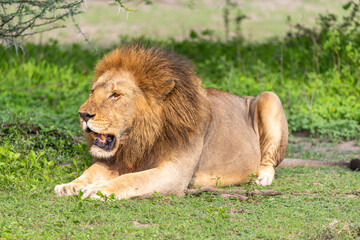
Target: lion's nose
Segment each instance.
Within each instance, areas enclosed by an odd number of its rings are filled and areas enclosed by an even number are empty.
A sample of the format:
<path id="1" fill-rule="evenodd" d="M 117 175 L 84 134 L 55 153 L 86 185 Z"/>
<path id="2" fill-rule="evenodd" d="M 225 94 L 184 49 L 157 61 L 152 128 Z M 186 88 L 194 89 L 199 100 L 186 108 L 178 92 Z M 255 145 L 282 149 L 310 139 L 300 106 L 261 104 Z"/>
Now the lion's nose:
<path id="1" fill-rule="evenodd" d="M 86 122 L 90 119 L 96 116 L 94 115 L 96 114 L 92 114 L 92 115 L 86 112 L 79 112 L 79 114 L 84 121 L 85 119 L 85 123 Z"/>

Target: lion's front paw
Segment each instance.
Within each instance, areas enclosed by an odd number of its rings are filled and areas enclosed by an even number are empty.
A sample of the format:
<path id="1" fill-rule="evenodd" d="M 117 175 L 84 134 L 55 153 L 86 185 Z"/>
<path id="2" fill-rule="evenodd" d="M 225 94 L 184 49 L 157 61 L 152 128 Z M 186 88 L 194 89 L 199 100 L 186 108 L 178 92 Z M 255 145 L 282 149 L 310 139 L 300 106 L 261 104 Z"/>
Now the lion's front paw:
<path id="1" fill-rule="evenodd" d="M 271 184 L 275 177 L 275 171 L 273 167 L 268 167 L 264 168 L 259 171 L 258 178 L 256 180 L 257 185 L 262 186 L 266 186 Z"/>
<path id="2" fill-rule="evenodd" d="M 62 184 L 55 186 L 55 193 L 59 195 L 60 196 L 77 195 L 78 195 L 78 191 L 84 186 L 82 186 L 78 184 L 72 183 L 68 183 L 66 184 Z"/>
<path id="3" fill-rule="evenodd" d="M 112 187 L 104 182 L 97 182 L 93 184 L 91 184 L 81 189 L 82 193 L 83 191 L 82 199 L 88 198 L 92 198 L 96 199 L 105 200 L 100 196 L 109 196 L 116 193 L 115 188 Z M 101 192 L 101 194 L 98 194 L 98 192 Z"/>

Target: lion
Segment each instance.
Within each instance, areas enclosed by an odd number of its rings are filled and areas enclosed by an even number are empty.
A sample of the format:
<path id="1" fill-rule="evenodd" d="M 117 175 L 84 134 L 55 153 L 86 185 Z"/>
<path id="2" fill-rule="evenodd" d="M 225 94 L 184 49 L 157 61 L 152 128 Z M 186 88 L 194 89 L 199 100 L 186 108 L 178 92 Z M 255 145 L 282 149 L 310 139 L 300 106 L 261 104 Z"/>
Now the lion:
<path id="1" fill-rule="evenodd" d="M 55 192 L 59 195 L 77 195 L 81 189 L 83 193 L 82 198 L 99 198 L 98 191 L 105 195 L 114 194 L 116 199 L 143 198 L 152 196 L 154 193 L 184 195 L 184 190 L 189 187 L 237 185 L 248 182 L 252 174 L 257 174 L 257 185 L 264 186 L 271 184 L 275 176 L 275 169 L 284 158 L 288 142 L 288 123 L 279 97 L 273 92 L 263 92 L 256 96 L 239 97 L 224 91 L 212 88 L 202 88 L 202 81 L 195 72 L 191 61 L 173 52 L 162 50 L 156 47 L 147 48 L 141 45 L 129 45 L 112 51 L 99 61 L 95 68 L 95 75 L 89 97 L 79 109 L 79 116 L 86 143 L 95 161 L 81 176 L 69 183 L 55 186 Z"/>

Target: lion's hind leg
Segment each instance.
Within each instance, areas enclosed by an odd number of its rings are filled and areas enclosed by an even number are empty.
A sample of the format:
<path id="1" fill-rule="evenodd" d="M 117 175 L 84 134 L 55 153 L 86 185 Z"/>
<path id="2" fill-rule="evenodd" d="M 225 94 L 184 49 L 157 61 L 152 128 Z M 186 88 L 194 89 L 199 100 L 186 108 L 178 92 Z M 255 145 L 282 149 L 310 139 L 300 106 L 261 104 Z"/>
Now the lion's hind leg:
<path id="1" fill-rule="evenodd" d="M 254 123 L 256 126 L 258 131 L 261 151 L 261 161 L 257 181 L 258 185 L 263 186 L 270 185 L 275 177 L 275 167 L 284 159 L 287 145 L 288 143 L 288 125 L 281 102 L 277 95 L 271 92 L 263 92 L 256 97 L 253 102 L 254 118 Z"/>

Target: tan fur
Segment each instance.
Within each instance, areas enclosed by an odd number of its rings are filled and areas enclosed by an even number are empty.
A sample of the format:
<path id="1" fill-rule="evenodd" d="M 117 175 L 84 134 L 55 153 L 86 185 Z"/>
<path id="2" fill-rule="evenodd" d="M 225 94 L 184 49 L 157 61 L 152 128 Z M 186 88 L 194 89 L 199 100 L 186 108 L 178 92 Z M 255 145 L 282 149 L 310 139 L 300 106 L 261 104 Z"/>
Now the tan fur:
<path id="1" fill-rule="evenodd" d="M 100 191 L 104 194 L 115 193 L 117 198 L 145 197 L 151 196 L 154 192 L 182 195 L 185 188 L 191 186 L 240 184 L 248 181 L 250 173 L 259 174 L 258 183 L 262 185 L 270 184 L 274 178 L 275 168 L 284 158 L 288 137 L 287 122 L 280 101 L 276 95 L 269 92 L 265 92 L 256 97 L 240 97 L 215 89 L 203 89 L 190 61 L 174 53 L 161 50 L 155 47 L 147 48 L 137 45 L 117 49 L 107 55 L 97 64 L 91 94 L 78 111 L 92 116 L 87 122 L 80 117 L 80 120 L 90 152 L 95 158 L 96 163 L 84 172 L 82 176 L 70 183 L 56 186 L 55 191 L 60 195 L 74 195 L 81 189 L 86 193 L 82 197 L 97 197 L 96 192 Z M 107 151 L 93 144 L 87 129 L 98 133 L 116 136 L 115 147 Z"/>

